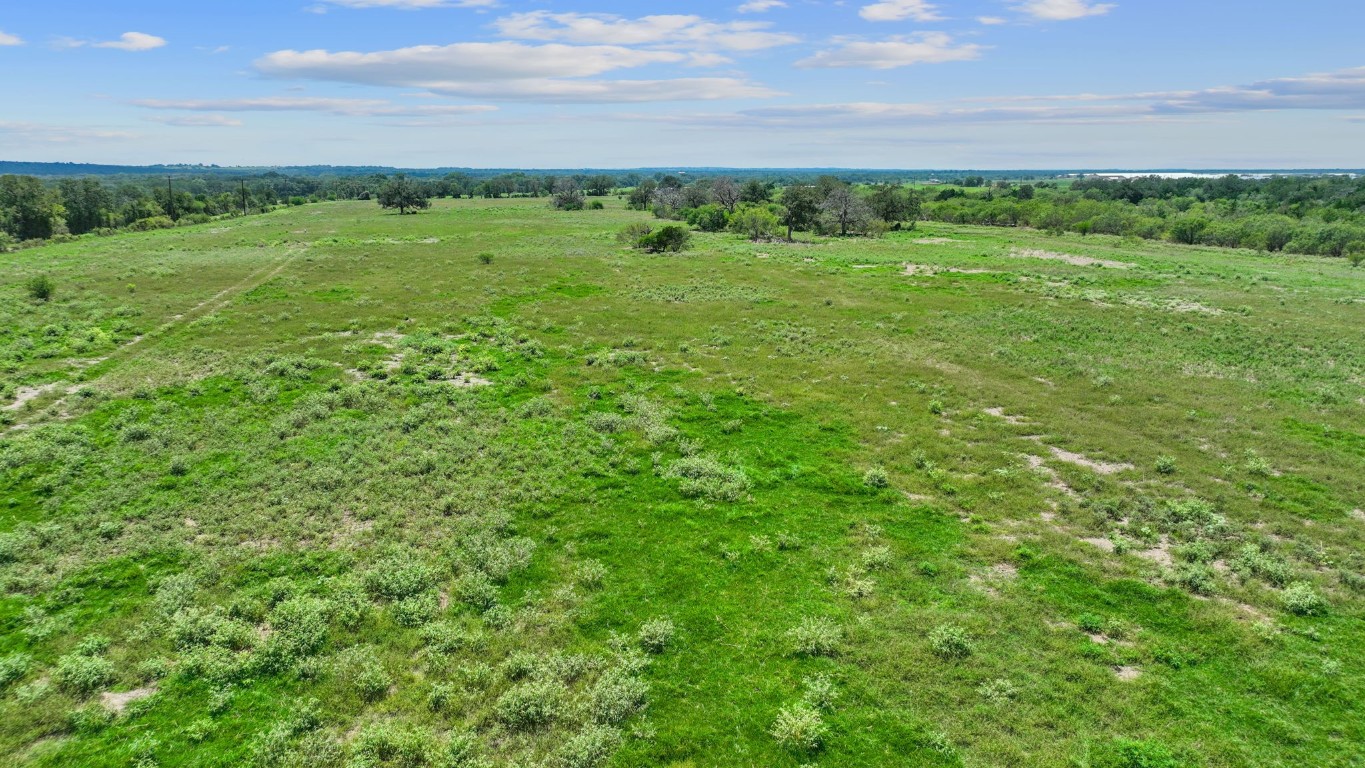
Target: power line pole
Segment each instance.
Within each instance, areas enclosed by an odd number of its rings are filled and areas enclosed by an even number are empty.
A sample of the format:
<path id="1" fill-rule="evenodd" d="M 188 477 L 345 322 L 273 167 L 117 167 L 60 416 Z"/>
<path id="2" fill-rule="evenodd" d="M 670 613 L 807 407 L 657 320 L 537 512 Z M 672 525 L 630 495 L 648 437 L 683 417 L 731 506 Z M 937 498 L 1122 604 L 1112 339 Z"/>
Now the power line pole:
<path id="1" fill-rule="evenodd" d="M 176 218 L 172 184 L 172 177 L 168 175 L 167 180 L 168 199 L 167 200 L 167 210 L 169 217 L 173 220 Z"/>
<path id="2" fill-rule="evenodd" d="M 248 214 L 247 192 L 244 178 L 240 181 L 241 187 L 241 192 L 242 212 L 243 216 L 249 215 Z"/>

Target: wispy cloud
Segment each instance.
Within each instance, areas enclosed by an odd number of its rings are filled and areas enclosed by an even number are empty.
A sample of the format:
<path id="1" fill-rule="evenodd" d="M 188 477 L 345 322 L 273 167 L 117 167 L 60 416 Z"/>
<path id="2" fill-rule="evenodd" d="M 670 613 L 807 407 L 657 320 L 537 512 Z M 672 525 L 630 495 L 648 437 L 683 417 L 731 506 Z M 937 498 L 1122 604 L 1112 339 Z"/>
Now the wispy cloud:
<path id="1" fill-rule="evenodd" d="M 858 13 L 865 20 L 882 22 L 899 21 L 910 19 L 918 21 L 939 21 L 945 18 L 938 13 L 937 6 L 924 0 L 885 0 L 883 1 L 863 6 Z"/>
<path id="2" fill-rule="evenodd" d="M 419 10 L 441 8 L 489 8 L 498 5 L 497 0 L 323 0 L 311 9 L 317 12 L 325 12 L 328 6 L 355 9 L 377 9 Z"/>
<path id="3" fill-rule="evenodd" d="M 19 46 L 24 44 L 23 39 L 16 35 L 0 30 L 0 47 L 9 46 Z"/>
<path id="4" fill-rule="evenodd" d="M 114 49 L 133 52 L 138 52 L 156 49 L 167 45 L 167 41 L 161 37 L 140 32 L 125 32 L 117 40 L 92 43 L 93 47 Z"/>
<path id="5" fill-rule="evenodd" d="M 409 117 L 463 115 L 496 111 L 498 107 L 485 105 L 402 105 L 379 99 L 357 99 L 310 97 L 260 97 L 255 98 L 191 100 L 157 99 L 141 99 L 130 102 L 136 106 L 161 110 L 179 110 L 201 112 L 279 112 L 285 111 L 320 112 L 344 116 L 405 116 Z M 203 116 L 209 118 L 222 116 Z"/>
<path id="6" fill-rule="evenodd" d="M 818 51 L 810 57 L 796 61 L 795 66 L 802 68 L 856 68 L 889 69 L 919 64 L 972 60 L 979 57 L 984 48 L 976 44 L 957 44 L 949 34 L 937 32 L 930 32 L 872 42 L 855 40 L 841 42 L 836 48 Z"/>
<path id="7" fill-rule="evenodd" d="M 737 12 L 742 13 L 761 13 L 778 8 L 783 8 L 788 7 L 787 3 L 780 0 L 751 0 L 737 7 Z"/>
<path id="8" fill-rule="evenodd" d="M 567 45 L 556 43 L 533 45 L 510 41 L 494 43 L 460 43 L 444 46 L 419 46 L 378 52 L 278 51 L 256 61 L 255 66 L 264 75 L 370 85 L 425 89 L 442 95 L 471 98 L 550 102 L 629 102 L 770 97 L 778 93 L 762 86 L 731 77 L 634 80 L 596 80 L 584 79 L 623 69 L 659 64 L 688 64 L 694 60 L 690 54 L 672 50 L 643 49 L 612 45 Z"/>
<path id="9" fill-rule="evenodd" d="M 76 144 L 94 141 L 128 140 L 138 138 L 138 134 L 129 131 L 86 126 L 72 126 L 10 121 L 0 121 L 0 139 L 14 139 L 30 143 L 47 144 Z"/>
<path id="10" fill-rule="evenodd" d="M 1006 18 L 995 16 L 978 16 L 976 19 L 979 24 L 990 26 L 1002 25 L 1008 23 Z"/>
<path id="11" fill-rule="evenodd" d="M 1038 20 L 1055 21 L 1062 21 L 1106 14 L 1118 6 L 1112 3 L 1097 3 L 1092 0 L 1027 0 L 1013 7 L 1019 11 Z"/>
<path id="12" fill-rule="evenodd" d="M 695 15 L 653 15 L 632 19 L 606 14 L 553 13 L 544 10 L 513 14 L 497 19 L 493 25 L 501 36 L 516 39 L 594 45 L 712 48 L 735 51 L 752 51 L 796 43 L 801 39 L 794 35 L 769 31 L 770 22 L 746 21 L 716 22 Z"/>
<path id="13" fill-rule="evenodd" d="M 166 125 L 180 127 L 241 127 L 244 121 L 224 115 L 216 114 L 207 114 L 205 115 L 187 115 L 171 116 L 161 115 L 149 117 L 148 120 Z"/>

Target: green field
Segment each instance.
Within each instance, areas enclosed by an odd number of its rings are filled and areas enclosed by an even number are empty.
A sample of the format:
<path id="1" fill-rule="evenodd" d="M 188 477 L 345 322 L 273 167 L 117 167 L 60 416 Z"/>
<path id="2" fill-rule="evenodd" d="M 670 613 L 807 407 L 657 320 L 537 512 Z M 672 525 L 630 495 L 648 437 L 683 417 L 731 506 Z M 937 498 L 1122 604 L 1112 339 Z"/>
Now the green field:
<path id="1" fill-rule="evenodd" d="M 1365 276 L 1345 261 L 936 223 L 878 238 L 754 244 L 732 234 L 696 234 L 690 252 L 652 256 L 621 247 L 615 232 L 650 216 L 621 208 L 561 214 L 539 200 L 439 200 L 430 212 L 402 217 L 361 202 L 315 204 L 207 225 L 50 245 L 0 257 L 0 403 L 0 528 L 0 763 L 41 766 L 804 766 L 1358 766 L 1365 758 Z M 24 284 L 41 273 L 56 282 L 52 301 L 31 300 Z"/>

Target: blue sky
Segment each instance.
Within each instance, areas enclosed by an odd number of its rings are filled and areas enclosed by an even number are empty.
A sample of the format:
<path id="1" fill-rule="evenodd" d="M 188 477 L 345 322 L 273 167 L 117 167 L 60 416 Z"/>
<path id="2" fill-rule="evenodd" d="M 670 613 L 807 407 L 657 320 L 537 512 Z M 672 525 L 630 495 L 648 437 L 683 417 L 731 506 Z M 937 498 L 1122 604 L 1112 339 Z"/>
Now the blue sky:
<path id="1" fill-rule="evenodd" d="M 507 167 L 804 166 L 947 168 L 1365 167 L 1365 55 L 1359 42 L 1365 3 L 1332 1 L 1058 0 L 751 0 L 631 3 L 600 0 L 236 0 L 232 3 L 49 0 L 0 6 L 0 159 L 129 163 L 310 164 Z"/>

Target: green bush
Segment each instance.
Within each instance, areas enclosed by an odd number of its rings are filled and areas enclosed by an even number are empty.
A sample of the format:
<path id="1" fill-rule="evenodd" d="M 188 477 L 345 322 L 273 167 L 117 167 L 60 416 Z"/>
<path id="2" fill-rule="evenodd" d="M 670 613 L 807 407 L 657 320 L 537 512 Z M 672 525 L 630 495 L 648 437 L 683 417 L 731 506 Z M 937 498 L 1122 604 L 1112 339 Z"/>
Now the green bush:
<path id="1" fill-rule="evenodd" d="M 648 685 L 636 677 L 620 669 L 610 669 L 602 674 L 588 690 L 587 701 L 588 716 L 595 722 L 606 724 L 619 724 L 645 707 L 648 690 Z"/>
<path id="2" fill-rule="evenodd" d="M 974 647 L 966 630 L 956 625 L 941 625 L 934 628 L 928 635 L 931 650 L 935 655 L 945 659 L 961 659 L 971 655 L 974 651 Z"/>
<path id="3" fill-rule="evenodd" d="M 563 685 L 556 680 L 540 679 L 518 684 L 507 690 L 494 704 L 494 713 L 498 720 L 513 730 L 526 730 L 546 725 L 560 717 L 563 713 L 567 692 Z"/>
<path id="4" fill-rule="evenodd" d="M 365 575 L 365 587 L 376 597 L 391 600 L 399 600 L 416 595 L 433 587 L 436 580 L 435 570 L 409 556 L 401 556 L 387 559 Z"/>
<path id="5" fill-rule="evenodd" d="M 880 467 L 874 467 L 869 469 L 864 473 L 863 480 L 864 485 L 870 488 L 879 489 L 883 489 L 889 486 L 890 482 L 888 474 Z"/>
<path id="6" fill-rule="evenodd" d="M 25 676 L 31 664 L 31 658 L 23 654 L 13 654 L 0 658 L 0 692 L 2 692 Z"/>
<path id="7" fill-rule="evenodd" d="M 688 228 L 682 225 L 667 225 L 642 237 L 636 243 L 636 247 L 651 253 L 678 252 L 684 251 L 689 247 L 691 240 L 691 234 Z"/>
<path id="8" fill-rule="evenodd" d="M 562 744 L 552 757 L 550 764 L 553 768 L 595 768 L 605 763 L 619 745 L 621 740 L 620 734 L 616 729 L 598 724 L 590 724 Z"/>
<path id="9" fill-rule="evenodd" d="M 645 622 L 641 627 L 637 637 L 641 647 L 646 651 L 653 654 L 658 654 L 663 652 L 673 640 L 675 633 L 675 627 L 672 621 L 666 618 L 655 618 Z"/>
<path id="10" fill-rule="evenodd" d="M 788 637 L 792 643 L 795 651 L 799 654 L 810 656 L 836 656 L 843 641 L 843 630 L 831 619 L 823 617 L 805 617 L 799 625 L 788 632 Z"/>
<path id="11" fill-rule="evenodd" d="M 801 752 L 813 752 L 821 747 L 828 730 L 819 711 L 804 704 L 798 704 L 781 710 L 770 730 L 772 737 L 784 748 Z"/>
<path id="12" fill-rule="evenodd" d="M 61 657 L 58 661 L 52 676 L 55 683 L 63 690 L 76 695 L 84 696 L 89 695 L 111 684 L 115 678 L 115 669 L 113 663 L 102 657 L 75 653 Z"/>
<path id="13" fill-rule="evenodd" d="M 1291 584 L 1281 592 L 1281 601 L 1285 608 L 1296 615 L 1309 616 L 1325 613 L 1328 607 L 1327 601 L 1315 591 L 1310 583 L 1303 581 L 1299 581 Z"/>
<path id="14" fill-rule="evenodd" d="M 388 691 L 392 684 L 392 680 L 380 661 L 373 648 L 366 646 L 357 646 L 348 649 L 338 656 L 336 663 L 336 671 L 339 678 L 363 699 L 372 701 L 382 698 Z"/>
<path id="15" fill-rule="evenodd" d="M 55 295 L 55 283 L 48 275 L 39 275 L 32 278 L 27 282 L 26 287 L 27 292 L 31 299 L 47 302 Z"/>

